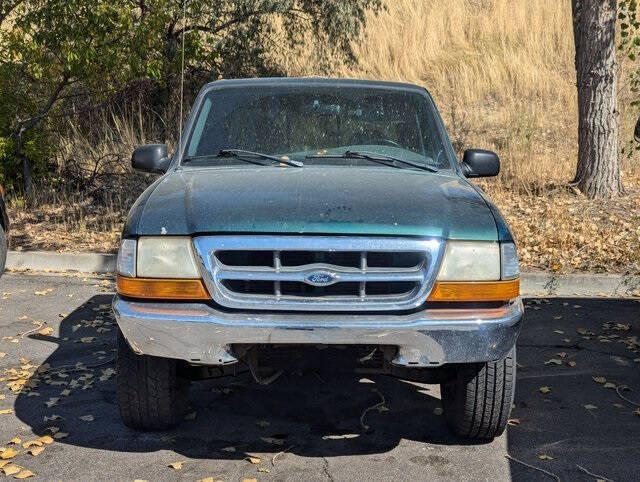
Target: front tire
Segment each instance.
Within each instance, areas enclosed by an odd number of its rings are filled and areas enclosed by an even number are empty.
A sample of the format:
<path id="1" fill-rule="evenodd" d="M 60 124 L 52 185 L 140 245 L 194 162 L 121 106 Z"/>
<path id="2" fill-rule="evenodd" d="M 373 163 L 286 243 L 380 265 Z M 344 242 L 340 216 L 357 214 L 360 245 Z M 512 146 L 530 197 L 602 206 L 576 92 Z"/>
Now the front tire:
<path id="1" fill-rule="evenodd" d="M 175 427 L 183 420 L 188 405 L 189 381 L 180 377 L 178 373 L 178 360 L 135 354 L 130 347 L 120 330 L 118 330 L 117 341 L 117 373 L 116 378 L 118 403 L 121 417 L 125 425 L 131 428 L 148 431 L 165 430 Z"/>
<path id="2" fill-rule="evenodd" d="M 475 364 L 465 364 L 457 367 L 454 378 L 441 384 L 442 402 L 447 425 L 455 434 L 467 438 L 483 440 L 490 440 L 502 434 L 506 428 L 514 398 L 516 378 L 516 351 L 514 346 L 505 357 L 499 361 Z"/>

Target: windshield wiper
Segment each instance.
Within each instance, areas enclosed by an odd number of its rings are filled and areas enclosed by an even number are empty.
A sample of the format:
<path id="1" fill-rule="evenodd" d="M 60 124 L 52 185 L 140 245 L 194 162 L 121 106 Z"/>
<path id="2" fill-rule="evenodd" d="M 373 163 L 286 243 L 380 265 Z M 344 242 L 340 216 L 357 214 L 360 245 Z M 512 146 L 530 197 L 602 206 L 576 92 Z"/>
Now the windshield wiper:
<path id="1" fill-rule="evenodd" d="M 257 161 L 250 158 L 254 157 L 271 160 L 283 164 L 294 167 L 303 167 L 304 163 L 297 161 L 283 158 L 262 153 L 237 149 L 222 149 L 216 154 L 198 156 L 192 156 L 184 158 L 182 162 L 187 163 L 194 161 L 219 158 L 224 157 L 232 157 L 245 162 L 261 166 L 267 166 L 274 165 Z"/>
<path id="2" fill-rule="evenodd" d="M 403 168 L 397 164 L 399 163 L 430 172 L 438 172 L 438 169 L 432 166 L 402 159 L 374 152 L 364 151 L 349 151 L 349 150 L 339 154 L 311 155 L 305 157 L 309 159 L 322 158 L 340 158 L 363 159 L 392 167 Z"/>
<path id="3" fill-rule="evenodd" d="M 226 155 L 235 157 L 239 159 L 246 160 L 246 156 L 257 157 L 274 161 L 290 166 L 295 167 L 303 167 L 304 165 L 302 162 L 293 160 L 290 159 L 252 151 L 237 149 L 221 149 L 218 154 L 219 158 Z"/>

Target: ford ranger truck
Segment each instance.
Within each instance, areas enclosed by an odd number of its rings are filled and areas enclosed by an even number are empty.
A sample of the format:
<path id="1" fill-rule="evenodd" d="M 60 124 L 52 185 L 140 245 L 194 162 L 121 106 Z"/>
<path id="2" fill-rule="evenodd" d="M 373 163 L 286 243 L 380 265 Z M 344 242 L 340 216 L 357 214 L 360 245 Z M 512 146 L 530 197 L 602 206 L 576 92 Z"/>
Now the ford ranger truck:
<path id="1" fill-rule="evenodd" d="M 143 430 L 164 430 L 181 422 L 188 404 L 190 382 L 203 377 L 249 370 L 259 383 L 271 382 L 287 367 L 285 354 L 300 355 L 295 360 L 312 363 L 320 351 L 335 350 L 343 369 L 385 374 L 440 385 L 446 423 L 455 434 L 472 439 L 490 439 L 504 432 L 514 396 L 516 367 L 515 344 L 522 324 L 523 305 L 519 297 L 519 266 L 513 236 L 497 208 L 468 178 L 495 176 L 499 171 L 498 155 L 484 150 L 467 150 L 458 162 L 431 95 L 423 88 L 405 83 L 309 78 L 219 80 L 205 86 L 198 94 L 175 152 L 169 157 L 167 145 L 145 145 L 135 150 L 131 163 L 136 170 L 162 174 L 134 203 L 124 227 L 117 262 L 117 294 L 112 305 L 118 322 L 117 395 L 121 417 L 127 426 Z"/>

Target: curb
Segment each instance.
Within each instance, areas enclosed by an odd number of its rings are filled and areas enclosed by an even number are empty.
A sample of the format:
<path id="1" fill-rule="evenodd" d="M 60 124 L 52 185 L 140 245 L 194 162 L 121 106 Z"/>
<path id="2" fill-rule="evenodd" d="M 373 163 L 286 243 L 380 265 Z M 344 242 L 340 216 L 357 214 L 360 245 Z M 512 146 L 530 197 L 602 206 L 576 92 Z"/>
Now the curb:
<path id="1" fill-rule="evenodd" d="M 521 274 L 521 292 L 522 296 L 546 297 L 640 297 L 640 276 L 608 274 L 574 274 L 562 275 L 544 272 L 526 272 Z M 84 273 L 109 274 L 115 272 L 116 262 L 116 255 L 112 254 L 86 253 L 62 253 L 43 251 L 9 251 L 6 264 L 7 270 L 26 270 L 59 272 L 72 271 Z"/>
<path id="2" fill-rule="evenodd" d="M 87 273 L 114 273 L 116 265 L 116 255 L 110 254 L 86 253 L 63 253 L 44 251 L 9 251 L 7 255 L 6 266 L 6 270 L 20 270 L 53 271 L 59 272 L 72 271 Z"/>

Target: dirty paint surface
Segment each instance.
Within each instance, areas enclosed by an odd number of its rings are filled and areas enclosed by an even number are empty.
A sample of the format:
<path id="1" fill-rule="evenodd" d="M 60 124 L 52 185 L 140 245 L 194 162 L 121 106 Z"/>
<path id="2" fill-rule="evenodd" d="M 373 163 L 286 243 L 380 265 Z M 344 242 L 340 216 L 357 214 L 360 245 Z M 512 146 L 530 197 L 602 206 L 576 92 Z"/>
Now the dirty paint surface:
<path id="1" fill-rule="evenodd" d="M 495 240 L 499 238 L 495 219 L 486 202 L 466 181 L 451 171 L 436 173 L 380 167 L 355 167 L 311 166 L 300 169 L 294 168 L 234 166 L 230 167 L 192 168 L 172 172 L 151 187 L 136 204 L 125 227 L 125 236 L 146 235 L 188 235 L 200 233 L 290 233 L 363 235 L 436 236 L 450 239 Z"/>

